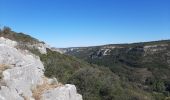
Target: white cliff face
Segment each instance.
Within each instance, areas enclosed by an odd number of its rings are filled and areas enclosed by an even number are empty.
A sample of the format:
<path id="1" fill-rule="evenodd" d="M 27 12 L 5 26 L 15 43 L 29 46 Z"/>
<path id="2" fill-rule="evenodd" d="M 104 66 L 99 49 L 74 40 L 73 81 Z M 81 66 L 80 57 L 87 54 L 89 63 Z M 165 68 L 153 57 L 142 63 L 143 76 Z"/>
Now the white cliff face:
<path id="1" fill-rule="evenodd" d="M 54 51 L 58 52 L 62 54 L 63 54 L 67 51 L 57 48 L 53 47 L 49 49 L 53 50 L 51 51 Z"/>
<path id="2" fill-rule="evenodd" d="M 17 45 L 17 42 L 13 41 L 9 39 L 3 38 L 5 37 L 0 37 L 0 44 L 5 44 L 9 46 L 14 47 Z"/>
<path id="3" fill-rule="evenodd" d="M 0 65 L 3 65 L 8 66 L 8 69 L 7 69 L 2 72 L 3 76 L 3 77 L 0 82 L 4 84 L 2 85 L 1 83 L 0 88 L 1 86 L 0 93 L 0 100 L 36 100 L 33 95 L 33 89 L 34 91 L 37 87 L 42 85 L 45 84 L 44 75 L 44 71 L 43 73 L 44 67 L 42 63 L 38 57 L 30 53 L 24 52 L 20 52 L 22 51 L 17 49 L 14 47 L 18 44 L 14 41 L 12 41 L 8 39 L 2 38 L 0 38 Z M 51 88 L 41 91 L 41 94 L 39 94 L 41 98 L 38 100 L 82 100 L 82 98 L 78 93 L 77 95 L 76 89 L 74 85 L 67 85 L 63 86 L 59 86 Z M 55 79 L 49 79 L 51 85 L 53 80 Z"/>
<path id="4" fill-rule="evenodd" d="M 153 53 L 158 51 L 162 51 L 167 49 L 168 44 L 162 44 L 160 45 L 152 45 L 144 46 L 144 51 L 147 52 L 153 52 Z"/>
<path id="5" fill-rule="evenodd" d="M 29 47 L 30 48 L 34 48 L 38 50 L 41 54 L 46 54 L 47 52 L 47 50 L 46 49 L 51 47 L 46 44 L 40 43 L 36 43 L 38 44 L 23 44 Z"/>
<path id="6" fill-rule="evenodd" d="M 50 46 L 46 44 L 40 43 L 37 44 L 35 44 L 34 47 L 36 47 L 39 51 L 41 54 L 46 54 L 47 52 L 47 50 L 45 49 L 50 48 Z"/>

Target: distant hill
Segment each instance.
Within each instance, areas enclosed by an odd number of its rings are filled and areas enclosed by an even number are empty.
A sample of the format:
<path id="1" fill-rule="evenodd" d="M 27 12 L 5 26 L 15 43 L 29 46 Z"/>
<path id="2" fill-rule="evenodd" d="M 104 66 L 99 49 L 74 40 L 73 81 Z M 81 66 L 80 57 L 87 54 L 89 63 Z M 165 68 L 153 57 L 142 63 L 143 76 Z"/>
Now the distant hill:
<path id="1" fill-rule="evenodd" d="M 170 91 L 170 40 L 163 40 L 161 41 L 143 42 L 139 43 L 125 44 L 112 44 L 100 46 L 88 47 L 83 47 L 67 48 L 61 49 L 65 54 L 69 55 L 74 56 L 85 61 L 86 61 L 91 64 L 95 64 L 99 66 L 103 66 L 110 69 L 112 72 L 119 76 L 121 80 L 134 84 L 142 90 L 156 94 L 169 95 Z M 157 99 L 160 100 L 162 99 Z"/>

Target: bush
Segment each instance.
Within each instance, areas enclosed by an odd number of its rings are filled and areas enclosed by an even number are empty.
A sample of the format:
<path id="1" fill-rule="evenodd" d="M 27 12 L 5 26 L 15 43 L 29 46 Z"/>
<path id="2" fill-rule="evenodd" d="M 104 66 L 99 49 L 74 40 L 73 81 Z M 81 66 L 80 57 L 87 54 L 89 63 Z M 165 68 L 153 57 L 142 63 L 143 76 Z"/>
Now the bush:
<path id="1" fill-rule="evenodd" d="M 165 91 L 165 87 L 164 82 L 160 81 L 157 81 L 157 80 L 153 82 L 152 87 L 153 91 L 160 92 L 164 92 Z"/>

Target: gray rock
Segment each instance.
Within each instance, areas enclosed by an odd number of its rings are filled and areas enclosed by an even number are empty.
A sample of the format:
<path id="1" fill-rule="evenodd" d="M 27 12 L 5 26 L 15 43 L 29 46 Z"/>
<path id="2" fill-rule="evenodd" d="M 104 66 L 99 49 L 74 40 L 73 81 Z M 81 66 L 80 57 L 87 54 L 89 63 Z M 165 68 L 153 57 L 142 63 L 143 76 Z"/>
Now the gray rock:
<path id="1" fill-rule="evenodd" d="M 0 94 L 0 100 L 34 100 L 33 95 L 33 90 L 36 89 L 37 86 L 41 86 L 42 84 L 46 84 L 44 78 L 45 77 L 43 72 L 44 68 L 43 64 L 42 63 L 38 57 L 34 55 L 29 52 L 25 52 L 21 50 L 16 49 L 15 47 L 17 44 L 17 42 L 8 39 L 2 38 L 0 38 L 0 65 L 4 65 L 9 66 L 9 68 L 2 72 L 3 76 L 2 81 L 4 85 L 1 85 Z M 73 85 L 64 85 L 66 86 L 59 87 L 55 88 L 57 87 L 50 88 L 50 90 L 42 91 L 42 100 L 82 100 L 82 99 L 81 95 L 77 94 L 76 87 Z M 58 84 L 58 83 L 57 79 L 48 79 L 50 84 Z M 45 53 L 44 48 L 43 46 L 43 53 Z"/>
<path id="2" fill-rule="evenodd" d="M 45 92 L 44 93 L 42 96 L 42 100 L 82 100 L 82 96 L 78 94 L 77 95 L 76 87 L 73 85 L 68 84 L 64 85 L 64 86 L 53 89 L 48 90 Z"/>

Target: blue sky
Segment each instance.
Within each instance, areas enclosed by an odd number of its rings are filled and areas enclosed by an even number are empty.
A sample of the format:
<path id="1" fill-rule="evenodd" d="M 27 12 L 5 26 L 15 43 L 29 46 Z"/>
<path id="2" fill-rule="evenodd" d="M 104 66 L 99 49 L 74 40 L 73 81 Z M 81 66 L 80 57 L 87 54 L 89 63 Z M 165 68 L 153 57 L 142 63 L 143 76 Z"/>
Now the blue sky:
<path id="1" fill-rule="evenodd" d="M 51 45 L 57 47 L 64 47 L 87 46 L 98 45 L 120 43 L 129 43 L 134 42 L 149 41 L 166 39 L 170 39 L 170 0 L 0 0 L 0 26 L 7 26 L 11 27 L 14 31 L 19 32 L 23 32 L 35 37 L 46 42 Z"/>

